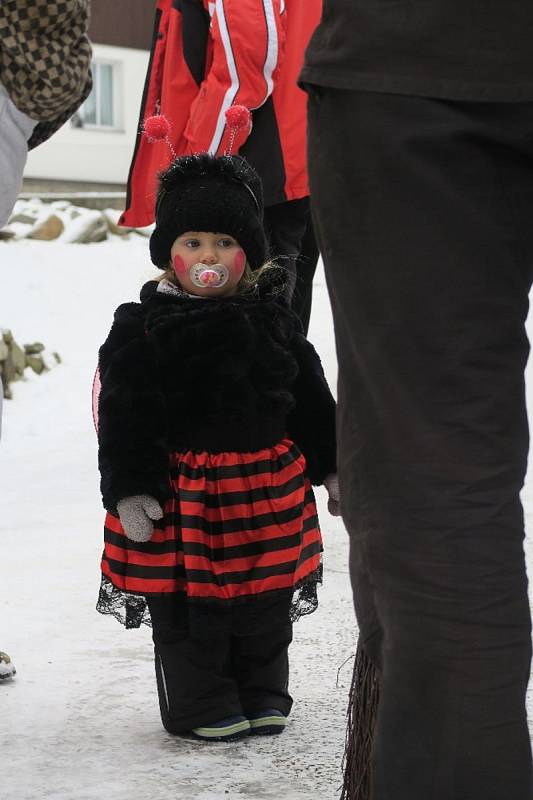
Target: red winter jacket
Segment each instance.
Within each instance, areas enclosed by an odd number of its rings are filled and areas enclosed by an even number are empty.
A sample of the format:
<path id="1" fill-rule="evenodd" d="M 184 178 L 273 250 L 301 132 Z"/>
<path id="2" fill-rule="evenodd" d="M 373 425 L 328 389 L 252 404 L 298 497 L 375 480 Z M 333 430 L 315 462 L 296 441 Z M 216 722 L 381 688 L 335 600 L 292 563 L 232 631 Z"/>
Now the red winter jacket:
<path id="1" fill-rule="evenodd" d="M 252 110 L 253 126 L 250 136 L 239 132 L 233 147 L 248 159 L 262 177 L 266 206 L 307 196 L 309 192 L 306 164 L 306 94 L 296 85 L 307 43 L 320 19 L 323 0 L 158 0 L 152 50 L 141 106 L 140 125 L 146 117 L 162 112 L 172 125 L 170 139 L 177 155 L 206 151 L 222 154 L 229 145 L 224 113 L 231 105 L 242 104 Z M 154 220 L 154 204 L 158 173 L 168 165 L 172 157 L 168 145 L 162 141 L 151 145 L 139 132 L 129 175 L 126 209 L 120 224 L 135 227 L 147 226 Z"/>

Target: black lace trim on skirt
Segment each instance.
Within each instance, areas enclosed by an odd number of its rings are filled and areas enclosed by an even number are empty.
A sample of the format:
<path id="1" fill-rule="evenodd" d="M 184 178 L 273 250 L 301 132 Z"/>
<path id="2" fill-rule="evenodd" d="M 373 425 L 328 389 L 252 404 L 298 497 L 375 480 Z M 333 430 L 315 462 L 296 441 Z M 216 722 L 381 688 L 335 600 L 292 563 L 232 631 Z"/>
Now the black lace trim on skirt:
<path id="1" fill-rule="evenodd" d="M 112 616 L 128 629 L 138 628 L 143 624 L 151 627 L 152 625 L 145 596 L 123 591 L 114 586 L 106 576 L 102 575 L 101 584 L 96 609 L 99 613 Z M 289 614 L 291 621 L 295 622 L 302 617 L 314 612 L 318 606 L 317 586 L 322 583 L 323 575 L 322 563 L 319 568 L 302 580 L 292 591 L 292 600 L 290 604 Z M 211 599 L 195 599 L 189 602 L 204 605 L 208 603 L 219 606 L 261 602 L 262 598 L 270 598 L 275 594 L 286 594 L 287 590 L 271 592 L 239 598 L 228 601 L 219 601 Z"/>

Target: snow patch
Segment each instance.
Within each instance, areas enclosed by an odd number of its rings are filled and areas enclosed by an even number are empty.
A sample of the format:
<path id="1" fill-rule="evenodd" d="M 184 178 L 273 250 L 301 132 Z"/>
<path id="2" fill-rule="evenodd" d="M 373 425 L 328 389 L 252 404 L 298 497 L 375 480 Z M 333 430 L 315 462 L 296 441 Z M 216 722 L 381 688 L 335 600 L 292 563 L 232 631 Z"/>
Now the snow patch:
<path id="1" fill-rule="evenodd" d="M 62 242 L 19 241 L 0 244 L 1 291 L 0 296 L 0 326 L 12 328 L 20 341 L 40 340 L 62 355 L 61 368 L 13 385 L 14 400 L 4 402 L 4 426 L 0 452 L 1 515 L 0 520 L 1 629 L 0 646 L 8 651 L 17 665 L 17 679 L 0 685 L 1 705 L 0 727 L 10 734 L 2 742 L 2 794 L 22 800 L 169 800 L 280 800 L 338 800 L 351 664 L 342 669 L 337 685 L 337 668 L 354 652 L 356 632 L 347 568 L 347 537 L 340 521 L 327 515 L 325 491 L 316 490 L 325 543 L 325 575 L 318 612 L 297 622 L 290 651 L 292 692 L 295 702 L 286 731 L 280 737 L 250 737 L 234 744 L 193 742 L 168 735 L 160 724 L 150 631 L 125 631 L 115 621 L 96 614 L 103 517 L 99 494 L 95 437 L 91 409 L 91 391 L 99 347 L 108 333 L 114 309 L 122 302 L 136 300 L 142 283 L 159 273 L 150 263 L 146 239 L 134 236 L 125 239 L 116 237 L 90 247 Z M 332 387 L 335 383 L 335 359 L 330 313 L 323 275 L 318 271 L 310 336 L 317 344 Z"/>

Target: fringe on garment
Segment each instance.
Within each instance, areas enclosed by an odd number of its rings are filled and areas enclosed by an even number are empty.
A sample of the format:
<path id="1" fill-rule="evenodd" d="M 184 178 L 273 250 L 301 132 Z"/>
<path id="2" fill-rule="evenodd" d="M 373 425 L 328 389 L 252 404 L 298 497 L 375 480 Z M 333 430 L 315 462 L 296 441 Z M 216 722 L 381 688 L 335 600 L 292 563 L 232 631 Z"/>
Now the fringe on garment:
<path id="1" fill-rule="evenodd" d="M 359 641 L 357 647 L 353 676 L 349 696 L 347 727 L 343 765 L 344 780 L 340 800 L 370 800 L 371 782 L 370 759 L 379 698 L 379 690 L 376 670 Z"/>

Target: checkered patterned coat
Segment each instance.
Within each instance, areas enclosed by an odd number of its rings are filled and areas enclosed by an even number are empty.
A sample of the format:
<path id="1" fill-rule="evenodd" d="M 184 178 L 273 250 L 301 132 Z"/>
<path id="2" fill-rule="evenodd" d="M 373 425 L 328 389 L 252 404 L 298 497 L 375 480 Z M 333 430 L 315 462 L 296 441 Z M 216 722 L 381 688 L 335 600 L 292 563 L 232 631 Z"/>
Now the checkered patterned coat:
<path id="1" fill-rule="evenodd" d="M 90 92 L 92 84 L 90 71 L 91 49 L 87 34 L 89 15 L 89 0 L 1 0 L 0 5 L 0 80 L 13 102 L 21 111 L 39 122 L 29 142 L 29 148 L 34 147 L 46 139 L 68 120 Z"/>

